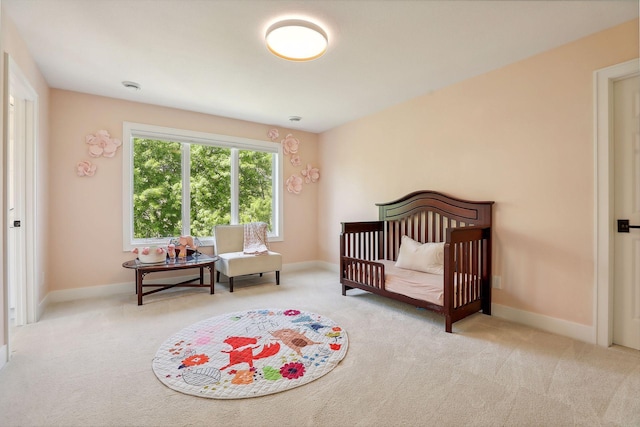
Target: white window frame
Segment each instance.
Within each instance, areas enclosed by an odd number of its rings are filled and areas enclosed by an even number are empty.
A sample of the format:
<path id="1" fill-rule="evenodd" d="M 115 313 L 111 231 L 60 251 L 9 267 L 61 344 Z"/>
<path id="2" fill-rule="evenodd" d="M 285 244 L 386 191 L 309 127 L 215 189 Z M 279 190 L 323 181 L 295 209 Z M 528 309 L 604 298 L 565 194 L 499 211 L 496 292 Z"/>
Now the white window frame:
<path id="1" fill-rule="evenodd" d="M 281 144 L 245 138 L 179 129 L 128 122 L 123 122 L 123 139 L 122 143 L 123 167 L 123 251 L 129 251 L 136 247 L 156 244 L 160 245 L 167 244 L 167 239 L 134 239 L 133 227 L 133 138 L 144 138 L 231 148 L 232 157 L 238 158 L 237 149 L 243 149 L 275 153 L 273 168 L 274 173 L 273 204 L 273 224 L 274 228 L 269 235 L 269 241 L 280 241 L 284 240 L 283 231 L 283 153 Z M 234 174 L 237 174 L 237 168 L 232 160 L 231 196 L 232 200 L 231 224 L 238 224 L 238 209 L 239 183 Z M 208 236 L 198 236 L 204 246 L 213 246 L 213 240 Z M 183 200 L 183 218 L 190 213 L 190 200 Z M 182 235 L 189 234 L 188 224 L 183 224 Z"/>

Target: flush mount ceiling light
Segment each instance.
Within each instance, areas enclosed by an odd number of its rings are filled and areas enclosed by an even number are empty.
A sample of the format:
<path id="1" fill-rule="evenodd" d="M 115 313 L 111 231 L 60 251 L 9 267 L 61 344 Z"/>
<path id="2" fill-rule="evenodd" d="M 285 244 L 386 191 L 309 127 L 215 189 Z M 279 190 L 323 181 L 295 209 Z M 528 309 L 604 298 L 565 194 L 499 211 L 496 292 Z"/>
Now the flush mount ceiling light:
<path id="1" fill-rule="evenodd" d="M 284 59 L 295 61 L 308 61 L 316 59 L 323 55 L 327 49 L 328 41 L 326 32 L 319 26 L 310 22 L 298 19 L 290 19 L 277 22 L 269 27 L 265 37 L 267 48 L 275 55 Z"/>

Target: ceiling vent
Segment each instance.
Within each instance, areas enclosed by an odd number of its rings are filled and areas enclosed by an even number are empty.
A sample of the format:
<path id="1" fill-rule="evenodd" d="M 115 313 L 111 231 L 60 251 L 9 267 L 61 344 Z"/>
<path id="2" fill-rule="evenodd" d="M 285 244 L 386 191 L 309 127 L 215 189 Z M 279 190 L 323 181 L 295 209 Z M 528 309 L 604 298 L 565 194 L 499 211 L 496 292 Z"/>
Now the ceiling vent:
<path id="1" fill-rule="evenodd" d="M 140 84 L 130 81 L 123 81 L 122 84 L 125 88 L 131 91 L 139 91 L 141 88 Z"/>

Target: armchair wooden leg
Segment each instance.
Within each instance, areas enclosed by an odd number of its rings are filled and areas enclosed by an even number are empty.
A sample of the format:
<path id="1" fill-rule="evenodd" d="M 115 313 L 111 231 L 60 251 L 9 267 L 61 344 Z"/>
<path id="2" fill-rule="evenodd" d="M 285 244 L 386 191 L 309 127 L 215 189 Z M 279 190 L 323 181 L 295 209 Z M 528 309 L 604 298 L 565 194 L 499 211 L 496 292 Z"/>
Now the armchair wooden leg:
<path id="1" fill-rule="evenodd" d="M 220 271 L 217 271 L 216 274 L 216 281 L 219 282 L 220 280 Z"/>
<path id="2" fill-rule="evenodd" d="M 280 271 L 276 271 L 275 273 L 276 277 L 276 284 L 279 285 L 280 283 Z"/>
<path id="3" fill-rule="evenodd" d="M 233 277 L 229 277 L 230 292 L 233 292 Z"/>

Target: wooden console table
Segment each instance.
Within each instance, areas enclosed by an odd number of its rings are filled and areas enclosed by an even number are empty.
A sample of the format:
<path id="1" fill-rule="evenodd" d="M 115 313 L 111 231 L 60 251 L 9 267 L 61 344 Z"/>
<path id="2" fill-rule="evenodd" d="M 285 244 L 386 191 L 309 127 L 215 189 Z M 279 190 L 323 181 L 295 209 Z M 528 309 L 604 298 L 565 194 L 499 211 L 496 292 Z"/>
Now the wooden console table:
<path id="1" fill-rule="evenodd" d="M 136 279 L 135 283 L 138 300 L 138 305 L 142 305 L 144 296 L 175 287 L 210 287 L 210 294 L 214 294 L 214 284 L 215 262 L 219 260 L 218 256 L 210 256 L 202 254 L 195 256 L 192 254 L 184 258 L 166 259 L 164 263 L 155 263 L 153 264 L 143 263 L 136 259 L 124 262 L 121 266 L 131 269 L 135 269 Z M 199 277 L 174 284 L 144 284 L 143 281 L 146 275 L 151 273 L 162 272 L 186 269 L 192 269 L 199 268 Z M 210 280 L 209 284 L 204 284 L 204 268 L 209 269 Z M 143 293 L 143 287 L 160 287 L 158 288 Z M 199 280 L 199 283 L 190 283 Z"/>

